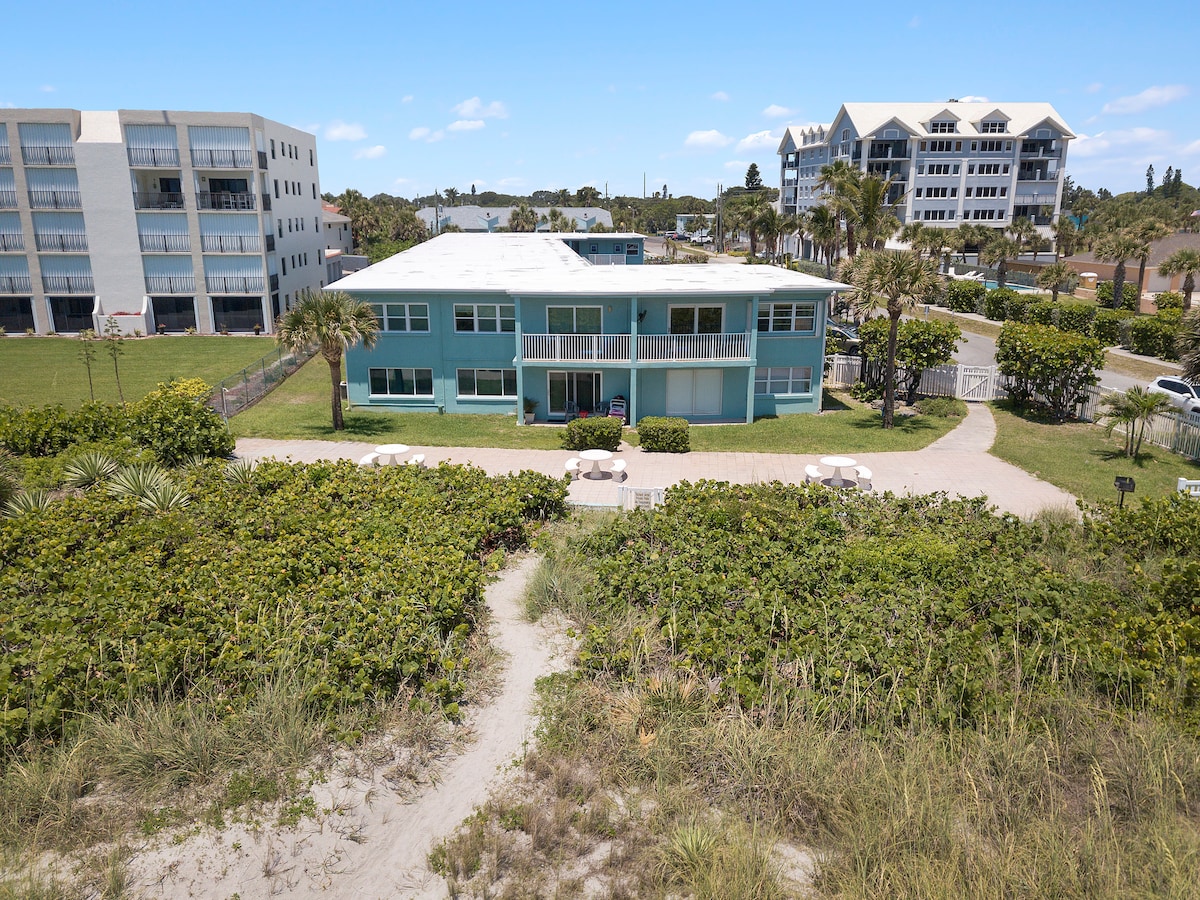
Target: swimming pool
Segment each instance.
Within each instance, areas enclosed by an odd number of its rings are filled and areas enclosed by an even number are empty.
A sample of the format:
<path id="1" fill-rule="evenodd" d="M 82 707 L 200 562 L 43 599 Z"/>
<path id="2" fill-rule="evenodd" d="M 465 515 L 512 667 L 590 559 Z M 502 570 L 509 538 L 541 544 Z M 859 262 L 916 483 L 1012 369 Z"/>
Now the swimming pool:
<path id="1" fill-rule="evenodd" d="M 1019 292 L 1039 292 L 1040 289 L 1023 285 L 1008 283 L 1006 287 Z M 994 289 L 998 287 L 998 282 L 989 280 L 982 282 L 987 289 Z"/>

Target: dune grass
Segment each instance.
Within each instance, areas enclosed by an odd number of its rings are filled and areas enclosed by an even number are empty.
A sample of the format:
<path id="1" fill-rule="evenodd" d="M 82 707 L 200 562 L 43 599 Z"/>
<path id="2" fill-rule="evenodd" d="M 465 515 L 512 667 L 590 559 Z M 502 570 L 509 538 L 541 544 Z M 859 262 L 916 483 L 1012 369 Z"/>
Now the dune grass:
<path id="1" fill-rule="evenodd" d="M 1129 499 L 1160 497 L 1174 492 L 1178 477 L 1200 479 L 1200 464 L 1162 448 L 1144 443 L 1137 461 L 1124 457 L 1120 432 L 1108 436 L 1101 426 L 1088 423 L 1053 424 L 1034 414 L 1019 414 L 1006 402 L 995 402 L 992 406 L 997 426 L 997 435 L 992 454 L 1073 494 L 1086 502 L 1099 505 L 1116 503 L 1118 496 L 1113 483 L 1116 476 L 1133 476 L 1137 488 Z"/>
<path id="2" fill-rule="evenodd" d="M 203 336 L 172 335 L 124 340 L 118 362 L 122 389 L 127 402 L 139 399 L 162 382 L 177 378 L 200 378 L 211 385 L 232 375 L 259 358 L 275 350 L 273 340 L 248 336 Z M 59 403 L 72 408 L 89 399 L 87 370 L 79 355 L 81 343 L 78 338 L 58 337 L 0 337 L 0 403 L 15 405 L 41 405 Z M 101 341 L 90 344 L 97 352 L 91 366 L 96 401 L 117 402 L 119 398 L 112 360 Z"/>

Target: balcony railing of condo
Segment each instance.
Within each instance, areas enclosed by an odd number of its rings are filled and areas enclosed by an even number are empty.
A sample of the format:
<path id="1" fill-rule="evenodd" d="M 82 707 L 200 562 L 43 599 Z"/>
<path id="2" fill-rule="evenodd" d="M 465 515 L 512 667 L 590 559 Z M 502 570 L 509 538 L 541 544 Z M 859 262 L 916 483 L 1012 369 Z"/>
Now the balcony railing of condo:
<path id="1" fill-rule="evenodd" d="M 201 235 L 201 244 L 203 252 L 230 253 L 257 253 L 261 251 L 261 243 L 259 235 Z"/>
<path id="2" fill-rule="evenodd" d="M 146 289 L 148 293 L 157 294 L 191 294 L 195 292 L 196 283 L 194 274 L 175 276 L 149 275 L 145 277 Z"/>
<path id="3" fill-rule="evenodd" d="M 264 286 L 264 282 L 262 276 L 205 276 L 206 291 L 210 294 L 262 294 Z"/>
<path id="4" fill-rule="evenodd" d="M 0 233 L 0 251 L 9 251 L 24 250 L 25 246 L 24 237 L 22 233 L 19 232 L 15 233 Z"/>
<path id="5" fill-rule="evenodd" d="M 162 148 L 128 147 L 127 152 L 130 165 L 135 167 L 180 168 L 180 157 L 178 148 Z"/>
<path id="6" fill-rule="evenodd" d="M 94 294 L 94 282 L 92 276 L 74 276 L 43 274 L 42 279 L 44 292 L 59 294 Z"/>
<path id="7" fill-rule="evenodd" d="M 75 190 L 59 191 L 55 190 L 29 190 L 30 207 L 36 209 L 81 209 L 80 191 Z"/>
<path id="8" fill-rule="evenodd" d="M 201 192 L 197 194 L 199 210 L 253 211 L 256 209 L 256 194 L 249 192 L 236 192 L 222 191 L 220 192 Z"/>
<path id="9" fill-rule="evenodd" d="M 43 251 L 84 252 L 88 251 L 88 242 L 86 234 L 42 233 L 35 233 L 36 250 Z"/>
<path id="10" fill-rule="evenodd" d="M 721 334 L 638 335 L 637 354 L 639 361 L 690 361 L 745 360 L 749 359 L 750 334 L 746 333 Z"/>
<path id="11" fill-rule="evenodd" d="M 167 234 L 139 233 L 140 248 L 144 252 L 190 252 L 190 236 L 186 234 Z"/>
<path id="12" fill-rule="evenodd" d="M 12 163 L 11 149 L 8 144 L 0 145 L 0 165 L 11 165 Z"/>
<path id="13" fill-rule="evenodd" d="M 190 152 L 193 167 L 204 168 L 254 168 L 255 155 L 249 150 L 215 149 L 206 149 L 193 147 Z"/>
<path id="14" fill-rule="evenodd" d="M 133 193 L 135 210 L 160 210 L 164 209 L 177 210 L 185 208 L 185 195 L 181 192 L 153 192 L 137 191 Z"/>
<path id="15" fill-rule="evenodd" d="M 631 339 L 629 334 L 523 334 L 522 339 L 522 358 L 527 362 L 630 362 Z"/>
<path id="16" fill-rule="evenodd" d="M 0 275 L 0 294 L 29 294 L 32 288 L 32 284 L 30 276 L 26 275 Z"/>
<path id="17" fill-rule="evenodd" d="M 0 190 L 0 209 L 13 209 L 17 208 L 17 194 L 15 190 Z"/>
<path id="18" fill-rule="evenodd" d="M 35 145 L 26 146 L 22 145 L 22 160 L 27 165 L 63 165 L 70 166 L 76 164 L 72 147 L 45 146 Z"/>

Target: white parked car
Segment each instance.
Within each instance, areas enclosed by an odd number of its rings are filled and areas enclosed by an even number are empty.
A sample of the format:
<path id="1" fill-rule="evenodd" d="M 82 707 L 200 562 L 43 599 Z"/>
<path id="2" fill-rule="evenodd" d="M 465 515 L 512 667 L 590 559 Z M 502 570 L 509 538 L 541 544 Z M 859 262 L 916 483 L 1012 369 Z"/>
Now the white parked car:
<path id="1" fill-rule="evenodd" d="M 1158 376 L 1146 387 L 1150 391 L 1164 394 L 1169 397 L 1173 406 L 1186 412 L 1200 411 L 1200 386 L 1191 384 L 1175 376 Z"/>

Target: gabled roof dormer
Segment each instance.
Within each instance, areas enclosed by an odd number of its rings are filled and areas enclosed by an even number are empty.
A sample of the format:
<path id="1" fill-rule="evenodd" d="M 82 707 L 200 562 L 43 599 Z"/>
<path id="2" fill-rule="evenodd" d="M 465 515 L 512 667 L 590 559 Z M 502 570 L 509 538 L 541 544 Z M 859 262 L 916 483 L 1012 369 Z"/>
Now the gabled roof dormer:
<path id="1" fill-rule="evenodd" d="M 998 107 L 983 115 L 978 121 L 971 122 L 978 134 L 1011 134 L 1009 126 L 1011 118 Z"/>
<path id="2" fill-rule="evenodd" d="M 934 114 L 927 120 L 921 123 L 924 127 L 927 134 L 952 134 L 960 132 L 959 124 L 961 119 L 954 111 L 947 107 Z"/>

